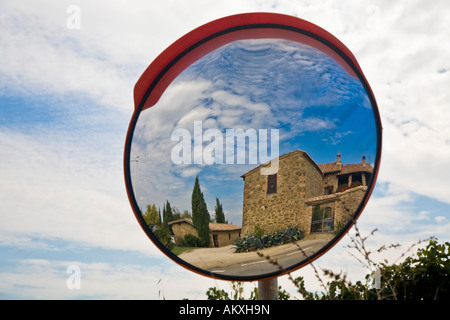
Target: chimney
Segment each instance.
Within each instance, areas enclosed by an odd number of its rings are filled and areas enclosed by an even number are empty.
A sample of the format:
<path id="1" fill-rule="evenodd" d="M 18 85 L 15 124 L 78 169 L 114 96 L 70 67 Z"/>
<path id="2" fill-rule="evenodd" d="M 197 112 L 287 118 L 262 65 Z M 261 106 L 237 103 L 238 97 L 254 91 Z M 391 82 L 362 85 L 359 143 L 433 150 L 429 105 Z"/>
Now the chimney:
<path id="1" fill-rule="evenodd" d="M 337 155 L 337 159 L 336 164 L 341 165 L 342 164 L 341 159 L 341 155 L 339 152 Z"/>
<path id="2" fill-rule="evenodd" d="M 362 166 L 365 166 L 366 164 L 366 159 L 365 155 L 363 155 L 362 160 Z"/>

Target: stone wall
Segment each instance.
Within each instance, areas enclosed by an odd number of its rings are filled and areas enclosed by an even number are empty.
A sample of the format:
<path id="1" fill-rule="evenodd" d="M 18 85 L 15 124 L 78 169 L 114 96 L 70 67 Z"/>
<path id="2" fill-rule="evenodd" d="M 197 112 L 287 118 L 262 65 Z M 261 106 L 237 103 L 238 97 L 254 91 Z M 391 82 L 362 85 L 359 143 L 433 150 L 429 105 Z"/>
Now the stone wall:
<path id="1" fill-rule="evenodd" d="M 333 188 L 332 192 L 336 192 L 336 191 L 338 188 L 338 180 L 335 174 L 325 174 L 323 181 L 323 186 L 325 187 L 330 186 L 334 187 Z"/>
<path id="2" fill-rule="evenodd" d="M 195 236 L 198 237 L 198 234 L 195 228 L 190 224 L 186 222 L 180 222 L 182 223 L 177 223 L 171 224 L 171 226 L 174 236 L 175 244 L 176 246 L 180 246 L 184 245 L 184 239 L 185 235 L 190 234 Z"/>
<path id="3" fill-rule="evenodd" d="M 335 217 L 335 222 L 338 222 L 342 220 L 348 221 L 351 217 L 352 218 L 358 207 L 361 203 L 364 196 L 367 190 L 367 186 L 360 186 L 345 191 L 340 193 L 340 197 L 339 205 L 336 206 Z"/>
<path id="4" fill-rule="evenodd" d="M 267 184 L 268 176 L 260 174 L 260 167 L 255 168 L 244 175 L 245 182 L 244 187 L 243 219 L 242 234 L 253 233 L 255 225 L 259 225 L 263 229 L 266 234 L 284 229 L 290 225 L 295 226 L 305 230 L 309 228 L 311 218 L 306 213 L 306 209 L 305 199 L 323 194 L 323 177 L 321 171 L 305 152 L 297 150 L 279 157 L 279 168 L 277 174 L 277 193 L 267 194 Z"/>

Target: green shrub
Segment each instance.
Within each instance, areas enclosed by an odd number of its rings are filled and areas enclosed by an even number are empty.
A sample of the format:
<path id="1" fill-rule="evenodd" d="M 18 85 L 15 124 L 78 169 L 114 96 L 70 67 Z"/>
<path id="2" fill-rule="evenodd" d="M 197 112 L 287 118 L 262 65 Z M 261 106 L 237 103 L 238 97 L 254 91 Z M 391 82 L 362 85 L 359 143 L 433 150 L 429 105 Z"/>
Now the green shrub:
<path id="1" fill-rule="evenodd" d="M 264 229 L 259 226 L 259 224 L 256 224 L 254 227 L 254 236 L 258 237 L 262 237 L 264 234 Z"/>
<path id="2" fill-rule="evenodd" d="M 258 231 L 262 230 L 258 225 L 258 229 L 255 225 L 255 231 L 252 235 L 248 234 L 243 237 L 237 238 L 234 242 L 235 252 L 246 252 L 258 250 L 269 247 L 281 245 L 295 241 L 303 239 L 305 234 L 304 230 L 298 230 L 298 227 L 289 226 L 284 230 L 277 231 L 273 233 L 264 235 Z"/>
<path id="3" fill-rule="evenodd" d="M 186 234 L 184 238 L 184 246 L 189 247 L 203 247 L 203 243 L 201 239 L 191 234 Z"/>
<path id="4" fill-rule="evenodd" d="M 160 226 L 155 226 L 152 231 L 161 243 L 171 251 L 174 247 L 174 242 L 172 241 L 172 237 L 171 232 L 167 226 L 163 225 L 158 225 Z"/>

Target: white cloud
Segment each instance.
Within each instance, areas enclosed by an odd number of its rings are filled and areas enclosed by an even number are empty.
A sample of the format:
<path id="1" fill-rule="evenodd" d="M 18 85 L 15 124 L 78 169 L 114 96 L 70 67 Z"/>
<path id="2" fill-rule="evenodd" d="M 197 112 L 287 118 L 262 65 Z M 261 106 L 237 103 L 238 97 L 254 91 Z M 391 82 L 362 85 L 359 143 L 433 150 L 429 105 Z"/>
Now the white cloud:
<path id="1" fill-rule="evenodd" d="M 443 216 L 439 216 L 435 217 L 435 220 L 439 223 L 445 222 L 447 219 L 447 217 Z"/>
<path id="2" fill-rule="evenodd" d="M 42 8 L 16 6 L 9 3 L 3 3 L 0 35 L 3 40 L 2 50 L 0 54 L 1 61 L 9 61 L 0 65 L 0 78 L 2 82 L 1 91 L 25 95 L 36 94 L 76 94 L 93 99 L 106 106 L 110 106 L 122 110 L 126 110 L 132 106 L 131 93 L 133 85 L 133 80 L 130 76 L 138 77 L 136 73 L 132 73 L 119 65 L 100 48 L 93 43 L 89 36 L 85 36 L 88 31 L 69 30 L 60 23 L 65 18 L 65 8 L 56 4 L 56 9 L 61 11 L 60 15 L 55 14 L 54 9 L 45 4 Z"/>
<path id="3" fill-rule="evenodd" d="M 450 163 L 450 117 L 446 116 L 450 94 L 447 89 L 450 78 L 450 73 L 441 70 L 446 70 L 448 63 L 446 58 L 450 53 L 450 48 L 445 40 L 450 36 L 450 31 L 445 26 L 450 14 L 443 1 L 438 1 L 431 11 L 424 12 L 423 6 L 418 2 L 414 5 L 404 2 L 390 2 L 380 1 L 374 4 L 379 8 L 380 22 L 377 33 L 368 32 L 366 37 L 359 33 L 349 33 L 345 38 L 346 42 L 354 52 L 373 90 L 378 103 L 383 126 L 383 140 L 382 163 L 380 171 L 379 181 L 394 184 L 406 190 L 449 203 L 447 182 L 450 177 L 449 171 L 445 169 Z"/>
<path id="4" fill-rule="evenodd" d="M 121 155 L 113 152 L 108 154 L 94 153 L 82 144 L 66 144 L 67 138 L 62 131 L 58 140 L 50 136 L 40 135 L 35 136 L 1 131 L 0 154 L 2 159 L 0 189 L 0 196 L 2 204 L 2 223 L 0 227 L 2 244 L 21 246 L 44 246 L 45 241 L 57 239 L 71 241 L 91 247 L 100 247 L 113 249 L 138 250 L 146 254 L 152 253 L 151 246 L 136 222 L 126 198 L 122 172 Z M 37 238 L 40 244 L 32 243 L 32 239 Z M 126 238 L 117 236 L 127 234 Z"/>
<path id="5" fill-rule="evenodd" d="M 187 270 L 174 266 L 172 262 L 167 260 L 161 260 L 159 265 L 153 266 L 128 264 L 88 263 L 82 261 L 66 260 L 26 259 L 17 261 L 14 270 L 0 273 L 1 295 L 15 299 L 109 299 L 116 300 L 141 299 L 146 300 L 181 299 L 185 298 L 196 299 L 205 299 L 208 287 L 216 285 L 212 279 L 208 279 L 197 275 L 193 275 Z M 75 275 L 75 274 L 67 270 L 69 266 L 77 266 L 79 271 L 76 275 L 79 285 L 79 289 L 67 285 Z M 169 266 L 163 267 L 166 262 Z M 184 291 L 179 288 L 186 288 Z"/>
<path id="6" fill-rule="evenodd" d="M 429 217 L 431 213 L 430 211 L 426 210 L 421 210 L 418 214 L 418 218 L 416 219 L 421 220 L 427 220 L 431 218 Z"/>

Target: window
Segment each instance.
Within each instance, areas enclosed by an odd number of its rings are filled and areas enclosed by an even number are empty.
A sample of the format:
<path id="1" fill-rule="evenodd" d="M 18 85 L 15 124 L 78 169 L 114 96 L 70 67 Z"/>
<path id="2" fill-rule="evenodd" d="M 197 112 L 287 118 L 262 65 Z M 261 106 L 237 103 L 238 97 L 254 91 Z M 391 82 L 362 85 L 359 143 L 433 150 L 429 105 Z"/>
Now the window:
<path id="1" fill-rule="evenodd" d="M 267 194 L 277 193 L 277 174 L 272 174 L 274 175 L 268 175 L 268 181 L 267 190 Z"/>
<path id="2" fill-rule="evenodd" d="M 311 229 L 311 233 L 329 232 L 334 230 L 334 221 L 332 209 L 331 207 L 320 208 L 318 205 L 313 207 L 312 214 Z"/>
<path id="3" fill-rule="evenodd" d="M 330 207 L 326 207 L 325 209 L 324 207 L 324 211 L 323 218 L 324 220 L 328 220 L 332 219 L 332 208 Z"/>

